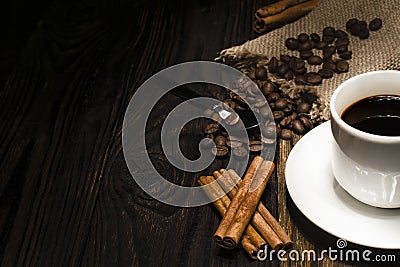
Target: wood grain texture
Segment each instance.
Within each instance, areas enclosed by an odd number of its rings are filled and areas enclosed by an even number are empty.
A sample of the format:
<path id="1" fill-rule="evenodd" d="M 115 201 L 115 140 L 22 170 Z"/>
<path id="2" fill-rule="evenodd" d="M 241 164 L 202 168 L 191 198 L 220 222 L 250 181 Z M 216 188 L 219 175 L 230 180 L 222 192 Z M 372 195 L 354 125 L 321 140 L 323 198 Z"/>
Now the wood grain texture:
<path id="1" fill-rule="evenodd" d="M 348 266 L 327 260 L 313 263 L 268 261 L 262 262 L 250 260 L 241 249 L 231 252 L 223 251 L 213 243 L 212 236 L 221 218 L 211 205 L 191 209 L 172 207 L 158 202 L 143 192 L 131 178 L 122 155 L 121 140 L 121 126 L 125 110 L 136 89 L 148 78 L 159 70 L 178 63 L 195 60 L 212 60 L 218 51 L 255 37 L 251 30 L 254 10 L 273 1 L 217 1 L 213 0 L 201 1 L 156 1 L 56 0 L 46 11 L 31 36 L 17 64 L 0 93 L 0 209 L 0 266 L 289 266 Z M 309 228 L 312 233 L 321 234 L 315 227 L 302 227 L 310 224 L 287 199 L 284 178 L 284 165 L 292 144 L 288 142 L 281 142 L 277 155 L 277 171 L 270 181 L 262 198 L 266 206 L 292 236 L 296 249 L 303 250 L 324 247 L 317 244 L 320 237 L 306 234 Z M 189 174 L 171 167 L 162 154 L 159 136 L 162 123 L 166 115 L 180 100 L 168 94 L 148 121 L 147 142 L 153 163 L 162 174 L 173 182 L 194 186 L 200 174 Z M 193 140 L 200 140 L 199 134 L 205 122 L 197 121 L 184 130 L 181 139 L 184 154 L 198 154 Z M 226 160 L 216 160 L 204 173 L 224 167 Z M 331 236 L 327 242 L 335 242 Z"/>

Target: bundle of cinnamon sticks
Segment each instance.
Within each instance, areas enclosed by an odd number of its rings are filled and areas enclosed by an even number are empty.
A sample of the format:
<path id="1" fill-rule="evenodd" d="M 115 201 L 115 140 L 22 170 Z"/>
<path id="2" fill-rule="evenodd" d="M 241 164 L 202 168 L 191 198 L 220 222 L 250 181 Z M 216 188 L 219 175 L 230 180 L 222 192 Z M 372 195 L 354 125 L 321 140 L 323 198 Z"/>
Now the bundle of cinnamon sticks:
<path id="1" fill-rule="evenodd" d="M 258 9 L 255 14 L 256 19 L 254 25 L 254 31 L 261 34 L 271 30 L 282 26 L 290 22 L 292 22 L 302 17 L 315 8 L 318 4 L 320 0 L 282 0 L 264 7 Z"/>
<path id="2" fill-rule="evenodd" d="M 201 185 L 208 185 L 202 187 L 211 200 L 216 198 L 214 197 L 224 195 L 212 203 L 223 217 L 221 222 L 214 235 L 215 242 L 222 247 L 228 249 L 235 249 L 239 242 L 252 259 L 256 259 L 259 251 L 264 249 L 267 244 L 276 251 L 283 249 L 288 249 L 292 246 L 292 242 L 284 230 L 264 205 L 260 201 L 261 196 L 275 167 L 274 163 L 263 159 L 258 156 L 253 160 L 246 173 L 243 180 L 238 176 L 234 170 L 226 170 L 222 169 L 213 173 L 213 176 L 201 176 L 198 182 Z M 224 193 L 230 189 L 227 194 Z"/>

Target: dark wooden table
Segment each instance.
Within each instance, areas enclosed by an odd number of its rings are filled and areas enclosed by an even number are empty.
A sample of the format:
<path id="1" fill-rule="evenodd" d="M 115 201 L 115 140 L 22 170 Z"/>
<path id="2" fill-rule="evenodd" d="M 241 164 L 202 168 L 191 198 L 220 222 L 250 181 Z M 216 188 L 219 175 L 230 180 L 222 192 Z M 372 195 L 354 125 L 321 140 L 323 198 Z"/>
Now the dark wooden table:
<path id="1" fill-rule="evenodd" d="M 133 181 L 126 167 L 121 148 L 121 127 L 125 109 L 135 91 L 145 80 L 158 71 L 178 63 L 196 60 L 213 60 L 218 51 L 256 37 L 252 31 L 254 9 L 273 1 L 218 1 L 214 0 L 194 1 L 95 1 L 56 1 L 50 5 L 45 1 L 28 4 L 13 5 L 13 14 L 2 14 L 10 19 L 7 36 L 12 39 L 3 42 L 2 65 L 0 104 L 0 266 L 284 266 L 347 266 L 352 263 L 332 262 L 327 258 L 319 262 L 280 262 L 276 259 L 265 262 L 251 261 L 241 249 L 231 252 L 223 251 L 214 244 L 211 237 L 221 219 L 212 205 L 195 208 L 180 208 L 168 206 L 148 197 Z M 284 171 L 286 159 L 295 141 L 281 141 L 276 153 L 277 169 L 261 199 L 293 238 L 296 250 L 314 249 L 318 251 L 336 244 L 336 238 L 321 231 L 301 215 L 286 194 Z M 181 101 L 170 94 L 158 107 L 149 123 L 148 140 L 150 152 L 156 155 L 160 152 L 158 129 L 169 110 Z M 155 157 L 155 163 L 162 174 L 174 180 L 194 185 L 200 174 L 186 174 L 171 167 L 161 158 Z M 192 133 L 181 134 L 186 153 L 195 151 L 192 140 L 199 137 Z M 225 160 L 216 160 L 207 171 L 225 166 Z"/>

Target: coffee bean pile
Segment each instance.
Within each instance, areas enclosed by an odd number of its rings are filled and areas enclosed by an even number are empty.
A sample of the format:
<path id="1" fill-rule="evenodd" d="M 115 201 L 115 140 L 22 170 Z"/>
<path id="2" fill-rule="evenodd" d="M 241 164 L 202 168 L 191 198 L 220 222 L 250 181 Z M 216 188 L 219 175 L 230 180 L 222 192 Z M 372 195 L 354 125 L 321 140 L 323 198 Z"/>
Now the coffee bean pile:
<path id="1" fill-rule="evenodd" d="M 311 108 L 318 98 L 313 92 L 302 92 L 294 100 L 281 90 L 276 78 L 288 81 L 292 80 L 298 85 L 305 85 L 312 86 L 321 84 L 323 80 L 331 78 L 336 74 L 348 72 L 350 67 L 348 62 L 352 57 L 352 52 L 349 48 L 350 42 L 349 33 L 353 36 L 358 36 L 361 40 L 370 37 L 370 31 L 378 31 L 382 26 L 382 19 L 376 18 L 369 23 L 354 18 L 347 21 L 345 31 L 328 26 L 323 29 L 322 34 L 314 33 L 301 33 L 296 37 L 290 37 L 285 40 L 285 45 L 290 51 L 298 52 L 298 56 L 285 54 L 272 58 L 263 65 L 248 65 L 246 73 L 257 85 L 258 89 L 253 86 L 239 86 L 231 91 L 224 101 L 224 106 L 236 110 L 244 110 L 250 108 L 243 99 L 247 100 L 251 105 L 251 109 L 259 112 L 266 122 L 259 125 L 259 132 L 248 132 L 250 140 L 242 140 L 237 137 L 229 136 L 219 123 L 219 115 L 208 110 L 207 115 L 212 117 L 213 121 L 204 128 L 205 137 L 211 138 L 203 145 L 210 146 L 214 142 L 217 146 L 213 152 L 217 157 L 227 156 L 230 150 L 235 157 L 244 157 L 249 152 L 258 152 L 269 145 L 274 144 L 274 132 L 276 137 L 286 140 L 292 139 L 295 134 L 303 135 L 314 127 L 310 117 Z M 261 99 L 257 99 L 255 90 L 261 90 L 267 101 Z M 237 123 L 238 117 L 232 121 L 231 125 Z M 268 104 L 272 112 L 272 117 L 269 109 Z"/>
<path id="2" fill-rule="evenodd" d="M 382 26 L 382 21 L 380 18 L 376 18 L 371 21 L 368 25 L 366 21 L 359 20 L 355 18 L 351 18 L 353 19 L 348 20 L 346 24 L 346 29 L 351 35 L 359 37 L 361 39 L 365 39 L 369 38 L 370 34 L 370 31 L 375 31 L 379 30 Z"/>

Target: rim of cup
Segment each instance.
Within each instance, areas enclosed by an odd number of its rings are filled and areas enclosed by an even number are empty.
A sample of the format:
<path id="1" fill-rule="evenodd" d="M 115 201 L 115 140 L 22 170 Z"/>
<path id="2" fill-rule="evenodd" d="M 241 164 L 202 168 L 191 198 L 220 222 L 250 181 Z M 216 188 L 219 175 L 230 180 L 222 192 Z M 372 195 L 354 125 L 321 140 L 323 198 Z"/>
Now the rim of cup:
<path id="1" fill-rule="evenodd" d="M 400 79 L 400 71 L 392 70 L 382 70 L 378 71 L 373 71 L 364 73 L 354 76 L 340 84 L 333 93 L 331 97 L 330 106 L 330 112 L 332 117 L 341 128 L 362 139 L 378 143 L 384 143 L 388 144 L 395 143 L 400 143 L 400 136 L 385 136 L 368 133 L 364 131 L 359 130 L 348 124 L 341 118 L 341 114 L 338 113 L 336 109 L 336 100 L 341 91 L 345 90 L 348 84 L 355 80 L 364 78 L 373 75 L 379 75 L 383 73 L 392 73 L 398 75 L 398 79 Z M 400 82 L 399 85 L 400 88 Z"/>

